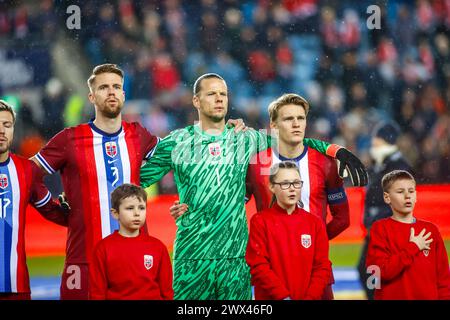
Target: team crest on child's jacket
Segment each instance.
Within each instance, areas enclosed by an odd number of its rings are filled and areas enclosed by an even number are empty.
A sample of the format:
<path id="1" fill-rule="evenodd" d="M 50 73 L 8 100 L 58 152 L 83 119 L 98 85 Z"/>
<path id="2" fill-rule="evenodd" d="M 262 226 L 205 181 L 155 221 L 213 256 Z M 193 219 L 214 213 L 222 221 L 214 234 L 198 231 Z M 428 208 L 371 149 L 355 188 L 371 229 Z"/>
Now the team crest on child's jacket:
<path id="1" fill-rule="evenodd" d="M 309 248 L 311 245 L 311 236 L 308 234 L 302 234 L 301 237 L 301 243 L 304 248 Z"/>
<path id="2" fill-rule="evenodd" d="M 144 255 L 144 265 L 147 270 L 150 270 L 148 269 L 152 268 L 153 264 L 153 256 L 151 255 Z"/>
<path id="3" fill-rule="evenodd" d="M 0 174 L 0 188 L 4 189 L 7 188 L 9 183 L 8 182 L 8 178 L 6 174 Z"/>
<path id="4" fill-rule="evenodd" d="M 219 156 L 221 153 L 221 148 L 219 143 L 212 143 L 208 145 L 210 154 L 213 156 Z"/>
<path id="5" fill-rule="evenodd" d="M 106 154 L 110 157 L 113 158 L 117 155 L 117 146 L 115 141 L 110 141 L 105 143 Z"/>

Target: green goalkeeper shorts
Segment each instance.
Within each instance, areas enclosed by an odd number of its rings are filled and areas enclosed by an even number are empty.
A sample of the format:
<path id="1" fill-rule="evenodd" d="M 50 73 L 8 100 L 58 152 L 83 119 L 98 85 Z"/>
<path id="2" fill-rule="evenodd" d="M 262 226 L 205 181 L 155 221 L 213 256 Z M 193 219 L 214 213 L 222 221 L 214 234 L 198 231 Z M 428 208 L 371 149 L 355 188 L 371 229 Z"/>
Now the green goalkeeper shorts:
<path id="1" fill-rule="evenodd" d="M 251 300 L 250 270 L 244 258 L 233 258 L 231 259 L 193 260 L 174 260 L 174 280 L 173 284 L 175 300 Z"/>

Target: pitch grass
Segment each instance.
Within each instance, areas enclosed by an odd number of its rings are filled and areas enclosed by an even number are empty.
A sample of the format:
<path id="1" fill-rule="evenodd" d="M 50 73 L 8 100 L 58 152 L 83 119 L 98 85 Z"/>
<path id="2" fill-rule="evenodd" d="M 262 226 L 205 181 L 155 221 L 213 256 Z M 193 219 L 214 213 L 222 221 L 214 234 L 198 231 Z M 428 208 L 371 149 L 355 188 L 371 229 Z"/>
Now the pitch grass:
<path id="1" fill-rule="evenodd" d="M 60 276 L 62 272 L 64 264 L 64 257 L 60 256 L 51 256 L 49 257 L 36 257 L 27 259 L 28 267 L 31 277 L 37 277 Z M 335 267 L 357 267 L 361 249 L 361 244 L 330 244 L 330 259 Z M 450 257 L 450 240 L 446 240 L 445 243 L 447 249 L 447 253 Z"/>

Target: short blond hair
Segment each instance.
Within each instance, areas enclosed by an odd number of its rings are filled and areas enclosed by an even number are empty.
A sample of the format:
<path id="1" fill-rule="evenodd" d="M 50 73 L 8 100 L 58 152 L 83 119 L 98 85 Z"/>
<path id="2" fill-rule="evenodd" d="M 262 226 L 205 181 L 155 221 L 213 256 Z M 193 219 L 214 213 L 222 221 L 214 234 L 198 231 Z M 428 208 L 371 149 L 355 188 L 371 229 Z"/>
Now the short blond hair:
<path id="1" fill-rule="evenodd" d="M 415 185 L 417 183 L 416 182 L 412 174 L 405 170 L 394 170 L 390 172 L 385 174 L 382 178 L 381 184 L 383 192 L 389 192 L 389 190 L 394 183 L 395 182 L 399 180 L 410 180 L 414 182 Z"/>
<path id="2" fill-rule="evenodd" d="M 91 91 L 92 91 L 92 87 L 95 80 L 96 76 L 105 73 L 113 73 L 119 75 L 122 79 L 123 81 L 124 75 L 124 74 L 122 70 L 115 64 L 101 64 L 103 65 L 99 65 L 94 68 L 91 75 L 87 81 L 88 86 Z"/>
<path id="3" fill-rule="evenodd" d="M 299 95 L 291 93 L 286 93 L 288 94 L 284 94 L 275 100 L 271 102 L 268 108 L 269 115 L 270 117 L 270 121 L 273 122 L 277 120 L 278 116 L 278 112 L 281 107 L 291 104 L 296 105 L 303 107 L 305 111 L 305 115 L 307 116 L 309 111 L 309 104 L 306 99 Z"/>

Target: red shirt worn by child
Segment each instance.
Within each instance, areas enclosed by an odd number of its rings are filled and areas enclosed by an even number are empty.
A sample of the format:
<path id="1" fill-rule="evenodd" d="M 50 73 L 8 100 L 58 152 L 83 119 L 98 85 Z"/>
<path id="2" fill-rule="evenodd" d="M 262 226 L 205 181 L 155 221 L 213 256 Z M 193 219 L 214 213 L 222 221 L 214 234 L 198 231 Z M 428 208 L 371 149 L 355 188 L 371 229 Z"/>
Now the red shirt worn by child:
<path id="1" fill-rule="evenodd" d="M 326 222 L 327 220 L 327 207 L 330 207 L 331 218 L 326 225 L 326 231 L 330 240 L 334 238 L 344 231 L 349 225 L 349 204 L 343 184 L 343 180 L 338 175 L 338 171 L 336 161 L 305 145 L 304 150 L 302 154 L 296 158 L 290 159 L 284 157 L 276 153 L 272 147 L 255 155 L 249 163 L 246 181 L 247 191 L 247 198 L 254 196 L 257 210 L 261 211 L 269 207 L 272 199 L 272 194 L 269 188 L 269 177 L 270 169 L 273 165 L 282 161 L 292 161 L 296 163 L 300 170 L 301 177 L 304 182 L 301 192 L 301 199 L 304 210 L 321 218 Z"/>
<path id="2" fill-rule="evenodd" d="M 270 300 L 283 299 L 289 297 L 293 299 L 320 299 L 331 275 L 331 264 L 328 258 L 328 239 L 324 223 L 321 219 L 297 207 L 291 215 L 290 215 L 276 203 L 272 207 L 254 215 L 251 220 L 250 232 L 246 255 L 246 260 L 251 269 L 252 283 L 255 287 L 255 299 L 260 300 L 265 299 Z"/>
<path id="3" fill-rule="evenodd" d="M 415 300 L 438 299 L 450 299 L 450 273 L 447 255 L 443 240 L 436 226 L 429 222 L 417 219 L 415 223 L 403 223 L 390 218 L 385 218 L 374 223 L 370 231 L 370 239 L 366 263 L 367 266 L 375 265 L 380 267 L 381 287 L 375 290 L 375 299 L 384 300 Z M 410 241 L 410 230 L 413 226 L 416 235 L 426 228 L 426 233 L 431 232 L 430 239 L 434 239 L 430 246 L 430 250 L 420 250 L 416 244 Z"/>
<path id="4" fill-rule="evenodd" d="M 97 300 L 105 299 L 110 300 L 128 299 L 133 300 L 169 300 L 173 299 L 172 279 L 172 267 L 167 249 L 161 241 L 142 232 L 138 237 L 124 237 L 116 231 L 113 234 L 100 241 L 94 252 L 93 261 L 90 267 L 90 283 L 89 287 L 90 299 Z"/>

